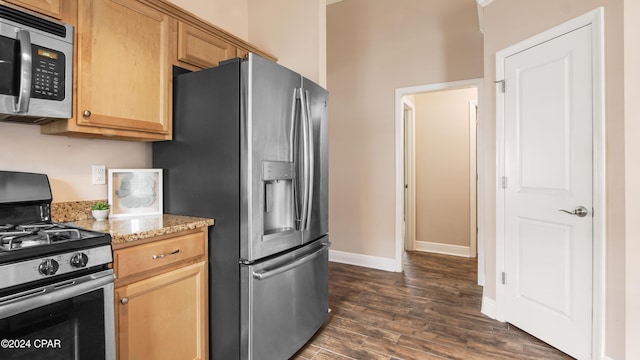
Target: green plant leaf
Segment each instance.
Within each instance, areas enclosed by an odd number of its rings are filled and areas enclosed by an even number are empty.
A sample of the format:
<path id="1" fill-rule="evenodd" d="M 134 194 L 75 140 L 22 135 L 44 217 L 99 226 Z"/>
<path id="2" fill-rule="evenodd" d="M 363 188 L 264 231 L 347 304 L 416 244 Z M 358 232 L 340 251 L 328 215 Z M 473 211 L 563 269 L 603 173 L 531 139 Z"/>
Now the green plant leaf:
<path id="1" fill-rule="evenodd" d="M 110 209 L 110 205 L 108 203 L 104 202 L 98 202 L 91 206 L 91 210 L 106 210 Z"/>

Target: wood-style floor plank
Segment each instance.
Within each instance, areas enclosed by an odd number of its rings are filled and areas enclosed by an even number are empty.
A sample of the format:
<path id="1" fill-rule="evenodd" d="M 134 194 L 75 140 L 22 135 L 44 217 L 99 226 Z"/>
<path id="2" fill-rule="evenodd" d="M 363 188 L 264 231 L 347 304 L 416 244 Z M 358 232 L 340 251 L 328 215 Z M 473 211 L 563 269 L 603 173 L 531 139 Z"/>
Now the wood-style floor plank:
<path id="1" fill-rule="evenodd" d="M 477 261 L 473 259 L 426 253 L 410 252 L 405 255 L 404 273 L 394 273 L 330 262 L 329 285 L 329 304 L 332 311 L 327 322 L 303 349 L 301 349 L 291 360 L 341 360 L 345 359 L 368 360 L 443 360 L 447 359 L 474 360 L 520 359 L 527 360 L 566 360 L 572 358 L 545 343 L 510 325 L 490 319 L 481 313 L 482 288 L 476 285 Z"/>

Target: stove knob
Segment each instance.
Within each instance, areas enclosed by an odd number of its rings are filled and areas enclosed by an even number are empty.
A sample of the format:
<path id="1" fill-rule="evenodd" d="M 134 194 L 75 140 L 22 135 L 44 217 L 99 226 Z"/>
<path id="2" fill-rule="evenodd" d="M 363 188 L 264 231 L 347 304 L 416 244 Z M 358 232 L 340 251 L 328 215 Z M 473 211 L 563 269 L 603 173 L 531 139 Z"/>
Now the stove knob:
<path id="1" fill-rule="evenodd" d="M 88 257 L 86 254 L 82 253 L 76 253 L 71 257 L 70 262 L 71 266 L 77 268 L 81 268 L 86 267 L 86 266 L 88 262 Z"/>
<path id="2" fill-rule="evenodd" d="M 40 274 L 45 275 L 54 275 L 57 271 L 59 269 L 59 265 L 57 261 L 52 259 L 47 259 L 41 263 L 38 268 Z"/>

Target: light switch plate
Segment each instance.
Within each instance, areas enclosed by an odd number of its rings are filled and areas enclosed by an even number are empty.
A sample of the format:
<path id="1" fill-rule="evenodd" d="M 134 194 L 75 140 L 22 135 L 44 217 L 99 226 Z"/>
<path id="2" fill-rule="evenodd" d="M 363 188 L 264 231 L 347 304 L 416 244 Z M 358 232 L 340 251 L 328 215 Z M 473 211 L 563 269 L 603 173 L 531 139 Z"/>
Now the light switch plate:
<path id="1" fill-rule="evenodd" d="M 102 185 L 106 184 L 106 169 L 105 165 L 92 165 L 92 184 L 97 185 Z"/>

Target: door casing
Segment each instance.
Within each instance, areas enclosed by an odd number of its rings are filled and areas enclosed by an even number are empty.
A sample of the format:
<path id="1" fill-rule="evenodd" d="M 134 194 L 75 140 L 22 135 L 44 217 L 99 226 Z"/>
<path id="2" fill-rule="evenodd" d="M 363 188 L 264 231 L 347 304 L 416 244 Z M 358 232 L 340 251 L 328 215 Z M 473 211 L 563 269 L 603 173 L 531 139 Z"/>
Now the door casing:
<path id="1" fill-rule="evenodd" d="M 593 205 L 594 209 L 593 226 L 593 294 L 592 359 L 601 359 L 604 354 L 605 256 L 606 227 L 605 149 L 605 111 L 604 84 L 604 9 L 601 7 L 507 48 L 496 53 L 496 182 L 505 175 L 504 124 L 504 94 L 499 83 L 504 79 L 504 63 L 506 58 L 517 53 L 584 26 L 592 25 L 593 98 Z M 496 302 L 495 307 L 484 303 L 488 299 L 483 296 L 483 313 L 501 321 L 505 321 L 505 295 L 502 274 L 505 270 L 505 226 L 504 189 L 496 188 Z M 493 309 L 493 314 L 487 313 L 486 309 Z"/>
<path id="2" fill-rule="evenodd" d="M 415 152 L 415 104 L 406 97 L 403 97 L 402 102 L 403 102 L 405 133 L 404 141 L 405 153 L 405 162 L 404 166 L 405 172 L 405 210 L 404 219 L 405 227 L 404 231 L 405 243 L 405 249 L 412 252 L 415 248 L 416 235 L 416 216 L 415 193 L 415 162 L 414 158 Z"/>
<path id="3" fill-rule="evenodd" d="M 478 89 L 478 102 L 482 104 L 483 79 L 474 79 L 401 88 L 395 89 L 395 162 L 396 166 L 395 173 L 395 253 L 392 270 L 396 272 L 402 272 L 403 266 L 403 254 L 405 249 L 404 222 L 405 203 L 404 199 L 404 169 L 405 163 L 404 158 L 405 142 L 404 107 L 403 97 L 409 95 L 417 93 L 441 91 L 474 87 Z M 477 171 L 478 175 L 476 204 L 477 210 L 477 234 L 478 280 L 479 285 L 484 285 L 484 262 L 480 259 L 484 258 L 482 215 L 484 200 L 482 195 L 484 186 L 483 175 L 483 167 L 480 162 L 483 157 L 482 148 L 482 130 L 479 119 L 477 130 Z"/>

